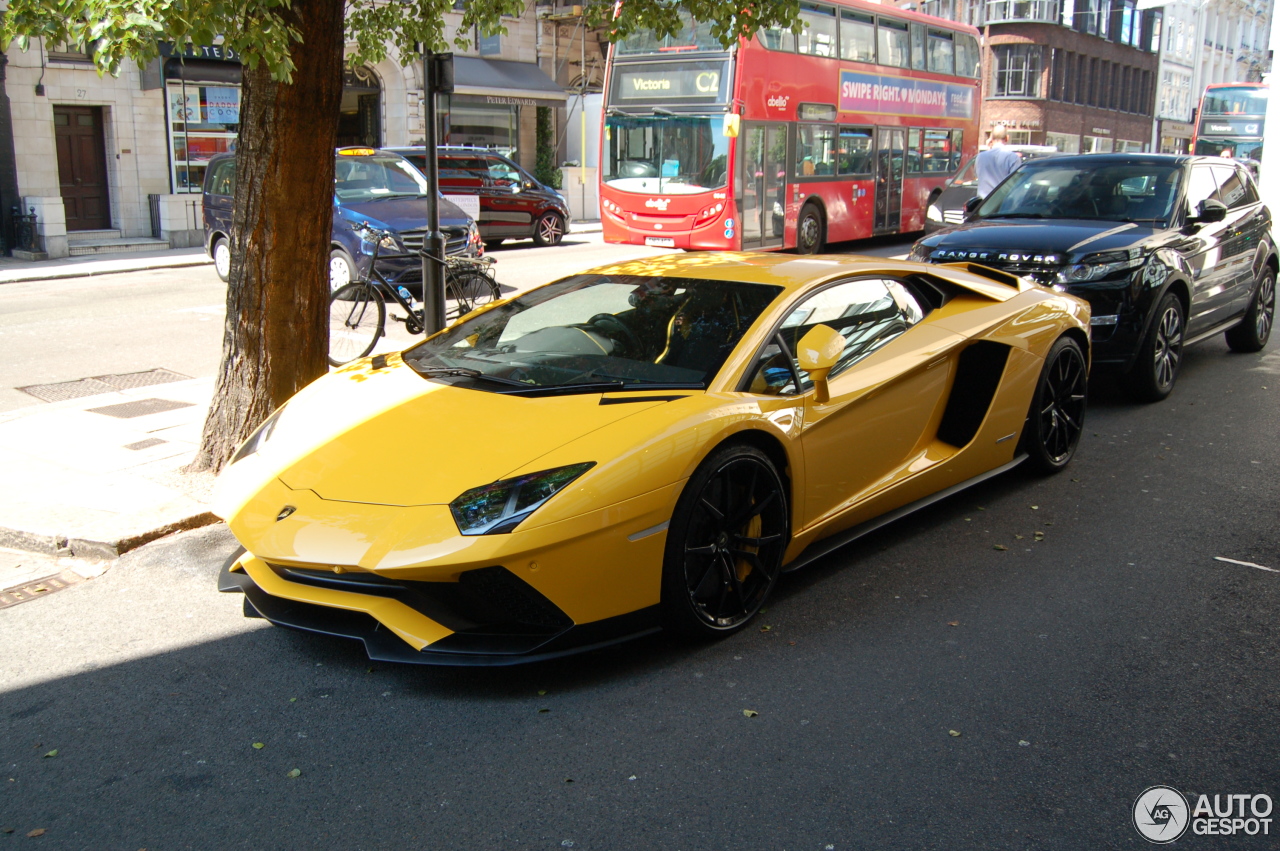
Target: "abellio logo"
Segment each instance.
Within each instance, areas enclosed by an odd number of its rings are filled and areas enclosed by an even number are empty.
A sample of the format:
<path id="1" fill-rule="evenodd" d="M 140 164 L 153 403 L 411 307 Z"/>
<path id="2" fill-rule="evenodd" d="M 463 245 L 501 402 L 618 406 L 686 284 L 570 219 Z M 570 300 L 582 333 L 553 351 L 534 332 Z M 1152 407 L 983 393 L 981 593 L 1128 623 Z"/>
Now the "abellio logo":
<path id="1" fill-rule="evenodd" d="M 1136 800 L 1133 809 L 1133 822 L 1135 827 L 1144 838 L 1156 844 L 1167 844 L 1175 841 L 1183 835 L 1189 825 L 1189 811 L 1186 799 L 1179 791 L 1167 786 L 1154 786 L 1145 790 Z"/>

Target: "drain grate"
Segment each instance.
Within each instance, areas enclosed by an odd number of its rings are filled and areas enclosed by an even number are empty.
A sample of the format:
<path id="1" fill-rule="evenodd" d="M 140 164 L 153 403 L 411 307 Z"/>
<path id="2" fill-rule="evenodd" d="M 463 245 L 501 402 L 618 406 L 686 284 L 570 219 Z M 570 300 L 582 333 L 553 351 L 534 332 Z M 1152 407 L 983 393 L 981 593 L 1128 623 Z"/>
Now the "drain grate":
<path id="1" fill-rule="evenodd" d="M 124 445 L 123 448 L 131 450 L 138 451 L 166 443 L 167 441 L 156 438 L 149 438 L 133 443 Z"/>
<path id="2" fill-rule="evenodd" d="M 175 410 L 193 406 L 191 403 L 160 399 L 150 398 L 96 408 L 87 411 L 117 418 L 132 418 Z"/>
<path id="3" fill-rule="evenodd" d="M 0 590 L 0 609 L 8 607 L 49 595 L 83 581 L 82 577 L 70 570 L 66 570 L 61 573 L 11 588 Z"/>
<path id="4" fill-rule="evenodd" d="M 16 388 L 45 402 L 57 402 L 135 388 L 186 380 L 191 377 L 162 368 L 132 373 L 104 375 L 73 381 Z"/>

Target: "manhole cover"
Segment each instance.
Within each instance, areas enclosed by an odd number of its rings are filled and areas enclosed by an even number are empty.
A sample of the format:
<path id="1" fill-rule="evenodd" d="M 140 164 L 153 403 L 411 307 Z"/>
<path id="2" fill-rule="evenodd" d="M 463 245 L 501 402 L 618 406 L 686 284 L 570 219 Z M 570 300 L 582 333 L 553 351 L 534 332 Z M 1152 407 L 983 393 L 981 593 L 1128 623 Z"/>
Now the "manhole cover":
<path id="1" fill-rule="evenodd" d="M 132 418 L 175 410 L 193 406 L 193 403 L 150 398 L 91 409 L 87 411 L 118 418 Z"/>
<path id="2" fill-rule="evenodd" d="M 45 596 L 66 588 L 83 581 L 82 577 L 72 571 L 68 570 L 61 573 L 11 588 L 0 590 L 0 608 L 5 608 Z"/>
<path id="3" fill-rule="evenodd" d="M 123 374 L 104 375 L 73 381 L 16 388 L 46 402 L 57 402 L 114 392 L 120 390 L 173 382 L 190 379 L 188 376 L 165 369 L 155 369 L 147 371 Z"/>

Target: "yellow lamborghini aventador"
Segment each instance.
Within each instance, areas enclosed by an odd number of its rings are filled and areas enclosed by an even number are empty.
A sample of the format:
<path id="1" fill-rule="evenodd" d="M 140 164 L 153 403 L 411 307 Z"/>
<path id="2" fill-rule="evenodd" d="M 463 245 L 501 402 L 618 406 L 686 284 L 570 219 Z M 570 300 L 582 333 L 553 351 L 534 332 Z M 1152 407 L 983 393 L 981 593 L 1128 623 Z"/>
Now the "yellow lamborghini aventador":
<path id="1" fill-rule="evenodd" d="M 1026 460 L 1049 473 L 1070 462 L 1081 434 L 1089 361 L 1089 309 L 1084 301 L 981 267 L 927 265 L 870 258 L 717 253 L 671 256 L 602 267 L 490 304 L 408 351 L 356 361 L 311 384 L 271 416 L 241 448 L 220 479 L 215 507 L 247 550 L 224 568 L 220 588 L 245 592 L 245 613 L 304 630 L 360 638 L 371 658 L 451 665 L 509 664 L 574 652 L 666 628 L 700 635 L 739 630 L 759 610 L 782 572 L 802 565 L 878 525 Z"/>

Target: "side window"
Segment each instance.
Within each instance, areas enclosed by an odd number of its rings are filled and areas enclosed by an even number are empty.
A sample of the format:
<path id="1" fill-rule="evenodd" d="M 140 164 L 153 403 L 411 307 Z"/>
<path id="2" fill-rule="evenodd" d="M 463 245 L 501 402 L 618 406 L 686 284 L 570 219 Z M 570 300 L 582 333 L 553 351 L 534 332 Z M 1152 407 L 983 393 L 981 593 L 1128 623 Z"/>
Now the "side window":
<path id="1" fill-rule="evenodd" d="M 799 17 L 806 27 L 798 37 L 798 53 L 829 57 L 836 57 L 836 10 L 832 7 L 806 2 L 801 4 Z"/>
<path id="2" fill-rule="evenodd" d="M 786 396 L 795 395 L 799 389 L 798 379 L 793 360 L 782 344 L 780 335 L 776 335 L 761 352 L 746 391 L 764 395 Z"/>
<path id="3" fill-rule="evenodd" d="M 1194 166 L 1191 171 L 1186 198 L 1186 211 L 1188 215 L 1197 215 L 1200 203 L 1207 199 L 1220 200 L 1217 183 L 1209 166 Z"/>
<path id="4" fill-rule="evenodd" d="M 911 55 L 911 67 L 916 70 L 926 70 L 926 43 L 925 26 L 912 23 L 910 27 Z"/>
<path id="5" fill-rule="evenodd" d="M 955 53 L 952 33 L 938 30 L 930 30 L 928 40 L 928 62 L 929 70 L 940 73 L 955 74 Z"/>
<path id="6" fill-rule="evenodd" d="M 831 125 L 812 125 L 798 124 L 795 171 L 796 177 L 832 175 L 835 170 L 835 128 Z"/>
<path id="7" fill-rule="evenodd" d="M 872 167 L 872 141 L 871 130 L 867 128 L 841 127 L 839 133 L 839 174 L 844 175 L 857 175 L 870 174 Z"/>
<path id="8" fill-rule="evenodd" d="M 759 39 L 764 46 L 771 50 L 786 52 L 796 52 L 796 38 L 791 31 L 776 28 L 759 31 Z"/>
<path id="9" fill-rule="evenodd" d="M 871 63 L 876 62 L 874 18 L 870 15 L 842 9 L 840 16 L 840 53 L 842 59 Z"/>
<path id="10" fill-rule="evenodd" d="M 908 26 L 906 22 L 881 17 L 878 22 L 878 60 L 880 64 L 885 65 L 904 68 L 909 66 Z"/>
<path id="11" fill-rule="evenodd" d="M 234 195 L 235 162 L 232 158 L 218 164 L 211 172 L 209 180 L 209 194 L 224 196 Z"/>
<path id="12" fill-rule="evenodd" d="M 970 159 L 963 169 L 954 178 L 953 185 L 958 186 L 968 186 L 977 187 L 976 163 L 976 159 Z"/>
<path id="13" fill-rule="evenodd" d="M 1247 184 L 1242 178 L 1237 168 L 1229 165 L 1213 165 L 1212 169 L 1220 187 L 1220 200 L 1231 209 L 1237 209 L 1248 205 L 1246 188 Z"/>
<path id="14" fill-rule="evenodd" d="M 948 172 L 952 170 L 950 131 L 942 130 L 925 130 L 923 144 L 923 171 L 931 173 Z"/>
<path id="15" fill-rule="evenodd" d="M 512 166 L 505 162 L 495 159 L 488 162 L 487 172 L 489 177 L 494 184 L 501 186 L 519 186 L 523 182 L 520 173 Z"/>
<path id="16" fill-rule="evenodd" d="M 796 307 L 783 323 L 780 334 L 794 355 L 800 340 L 816 325 L 826 325 L 841 334 L 846 340 L 844 351 L 829 375 L 834 377 L 900 335 L 923 318 L 926 312 L 917 298 L 898 281 L 884 279 L 860 279 L 829 287 L 811 296 Z M 795 368 L 805 390 L 812 384 L 797 363 Z"/>
<path id="17" fill-rule="evenodd" d="M 907 131 L 907 167 L 908 173 L 918 173 L 924 170 L 923 161 L 921 155 L 921 140 L 922 130 L 918 128 L 912 128 Z"/>

